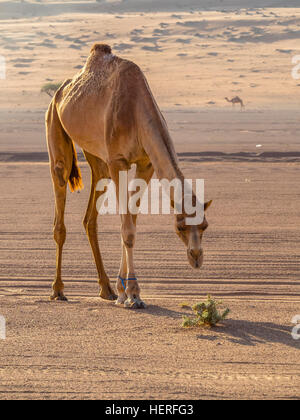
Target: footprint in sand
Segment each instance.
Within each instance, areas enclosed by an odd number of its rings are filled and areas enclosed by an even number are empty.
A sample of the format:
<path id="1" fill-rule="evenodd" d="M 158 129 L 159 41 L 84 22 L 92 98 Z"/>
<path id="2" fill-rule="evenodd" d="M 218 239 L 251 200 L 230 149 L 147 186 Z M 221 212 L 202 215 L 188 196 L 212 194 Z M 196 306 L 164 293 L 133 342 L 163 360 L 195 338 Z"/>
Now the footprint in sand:
<path id="1" fill-rule="evenodd" d="M 40 31 L 36 33 L 39 37 L 49 36 L 48 35 L 48 34 L 44 32 Z"/>
<path id="2" fill-rule="evenodd" d="M 188 39 L 179 38 L 174 41 L 177 43 L 185 44 L 189 44 L 191 43 L 191 39 L 190 38 Z"/>
<path id="3" fill-rule="evenodd" d="M 159 46 L 143 46 L 142 49 L 146 51 L 156 52 L 160 52 L 162 51 Z"/>
<path id="4" fill-rule="evenodd" d="M 158 37 L 142 37 L 134 36 L 129 39 L 133 42 L 138 43 L 143 43 L 143 44 L 147 43 L 151 43 L 156 44 L 159 39 Z"/>
<path id="5" fill-rule="evenodd" d="M 73 44 L 69 45 L 70 50 L 71 49 L 75 49 L 79 50 L 83 47 L 81 45 Z"/>
<path id="6" fill-rule="evenodd" d="M 276 53 L 277 52 L 285 54 L 291 54 L 293 50 L 287 49 L 276 49 Z"/>
<path id="7" fill-rule="evenodd" d="M 115 50 L 120 52 L 132 49 L 133 47 L 134 49 L 134 44 L 131 44 L 122 43 L 114 45 L 114 48 Z"/>
<path id="8" fill-rule="evenodd" d="M 115 39 L 116 37 L 116 35 L 111 33 L 108 33 L 108 31 L 105 35 L 106 38 L 111 39 Z"/>
<path id="9" fill-rule="evenodd" d="M 57 48 L 56 44 L 52 43 L 54 42 L 50 40 L 44 40 L 44 41 L 38 44 L 35 45 L 38 46 L 50 48 Z"/>
<path id="10" fill-rule="evenodd" d="M 28 68 L 31 66 L 28 64 L 14 64 L 13 67 L 18 68 Z"/>
<path id="11" fill-rule="evenodd" d="M 153 36 L 159 36 L 157 35 L 165 36 L 170 35 L 170 31 L 169 30 L 159 29 L 155 29 L 153 32 Z"/>
<path id="12" fill-rule="evenodd" d="M 206 35 L 198 33 L 197 32 L 194 36 L 198 38 L 206 38 Z"/>
<path id="13" fill-rule="evenodd" d="M 130 35 L 134 36 L 143 34 L 144 32 L 144 30 L 140 29 L 135 29 L 131 31 L 130 34 Z"/>
<path id="14" fill-rule="evenodd" d="M 12 63 L 21 64 L 28 64 L 33 62 L 34 61 L 36 60 L 34 59 L 30 59 L 22 58 L 18 58 L 20 59 L 15 59 L 11 60 Z"/>

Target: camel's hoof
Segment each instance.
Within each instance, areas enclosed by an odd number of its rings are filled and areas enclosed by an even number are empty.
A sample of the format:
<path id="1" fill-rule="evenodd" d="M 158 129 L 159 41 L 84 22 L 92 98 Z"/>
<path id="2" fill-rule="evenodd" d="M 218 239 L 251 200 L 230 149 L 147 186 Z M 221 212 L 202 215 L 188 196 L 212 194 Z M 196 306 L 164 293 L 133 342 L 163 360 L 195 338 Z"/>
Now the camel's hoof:
<path id="1" fill-rule="evenodd" d="M 127 299 L 124 303 L 124 307 L 127 308 L 132 308 L 132 304 L 133 305 L 132 301 L 128 300 Z"/>
<path id="2" fill-rule="evenodd" d="M 139 309 L 146 309 L 147 307 L 148 306 L 144 303 L 146 302 L 141 301 L 139 304 Z"/>
<path id="3" fill-rule="evenodd" d="M 100 286 L 100 291 L 99 295 L 101 298 L 101 299 L 113 301 L 118 299 L 118 297 L 115 293 L 114 289 L 108 284 L 109 285 Z"/>
<path id="4" fill-rule="evenodd" d="M 50 298 L 51 301 L 63 301 L 67 302 L 68 300 L 64 294 L 62 293 L 54 293 Z"/>
<path id="5" fill-rule="evenodd" d="M 125 308 L 136 309 L 146 309 L 146 305 L 143 301 L 139 300 L 136 300 L 128 299 L 124 302 L 124 306 Z"/>
<path id="6" fill-rule="evenodd" d="M 127 297 L 123 298 L 125 297 L 118 297 L 115 303 L 117 306 L 123 306 L 125 304 L 126 298 Z"/>
<path id="7" fill-rule="evenodd" d="M 99 296 L 103 299 L 106 300 L 113 301 L 117 300 L 118 296 L 117 296 L 112 288 L 108 287 L 104 287 L 104 288 L 100 290 Z"/>
<path id="8" fill-rule="evenodd" d="M 103 294 L 102 296 L 101 292 L 99 296 L 102 298 L 102 299 L 110 301 L 116 301 L 118 297 L 117 296 L 117 295 L 113 293 L 111 294 Z"/>
<path id="9" fill-rule="evenodd" d="M 114 289 L 109 285 L 111 284 L 106 284 L 108 285 L 100 286 L 100 291 L 99 295 L 101 298 L 101 299 L 113 301 L 118 299 L 118 297 L 115 293 Z"/>

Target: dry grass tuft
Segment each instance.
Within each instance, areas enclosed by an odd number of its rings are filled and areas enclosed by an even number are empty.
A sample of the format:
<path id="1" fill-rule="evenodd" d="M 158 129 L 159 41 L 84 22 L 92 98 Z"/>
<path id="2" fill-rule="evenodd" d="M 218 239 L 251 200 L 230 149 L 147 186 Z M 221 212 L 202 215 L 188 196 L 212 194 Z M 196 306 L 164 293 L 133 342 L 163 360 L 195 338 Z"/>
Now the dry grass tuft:
<path id="1" fill-rule="evenodd" d="M 208 295 L 207 300 L 201 303 L 195 304 L 193 307 L 189 306 L 185 303 L 180 306 L 183 308 L 187 308 L 192 309 L 194 313 L 194 317 L 187 316 L 183 316 L 183 321 L 182 325 L 184 328 L 195 327 L 213 327 L 217 325 L 221 321 L 225 320 L 228 315 L 230 311 L 227 307 L 223 312 L 219 312 L 218 307 L 223 303 L 212 299 L 210 295 Z"/>

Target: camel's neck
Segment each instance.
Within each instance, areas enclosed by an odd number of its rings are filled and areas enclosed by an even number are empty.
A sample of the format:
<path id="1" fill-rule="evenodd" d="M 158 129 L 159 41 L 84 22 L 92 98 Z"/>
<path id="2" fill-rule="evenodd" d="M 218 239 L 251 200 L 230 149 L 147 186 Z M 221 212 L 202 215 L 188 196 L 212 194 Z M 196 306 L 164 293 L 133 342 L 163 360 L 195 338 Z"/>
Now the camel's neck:
<path id="1" fill-rule="evenodd" d="M 158 112 L 154 114 L 152 118 L 144 114 L 142 118 L 143 123 L 141 136 L 144 148 L 150 159 L 157 176 L 160 179 L 166 179 L 170 181 L 176 178 L 183 181 L 184 177 L 179 167 L 178 157 L 177 157 L 173 143 L 168 131 L 166 123 L 158 110 Z"/>
<path id="2" fill-rule="evenodd" d="M 141 136 L 144 148 L 150 159 L 157 176 L 161 180 L 168 180 L 174 188 L 170 188 L 170 203 L 173 208 L 176 206 L 177 211 L 181 214 L 185 214 L 185 189 L 184 176 L 179 167 L 178 157 L 177 157 L 173 143 L 168 131 L 167 126 L 159 110 L 158 113 L 153 115 L 153 119 L 149 114 L 142 119 L 143 123 Z M 175 186 L 181 188 L 176 192 L 181 191 L 180 196 L 177 196 L 175 192 Z M 196 203 L 196 198 L 193 192 L 191 191 L 193 198 L 193 203 Z"/>

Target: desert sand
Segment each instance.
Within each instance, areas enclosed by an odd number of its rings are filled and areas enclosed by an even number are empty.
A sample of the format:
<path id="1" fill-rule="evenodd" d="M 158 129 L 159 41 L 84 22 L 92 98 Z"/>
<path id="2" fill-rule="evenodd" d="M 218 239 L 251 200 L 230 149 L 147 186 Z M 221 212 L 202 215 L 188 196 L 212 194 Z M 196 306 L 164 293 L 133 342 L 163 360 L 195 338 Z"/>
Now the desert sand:
<path id="1" fill-rule="evenodd" d="M 0 52 L 7 64 L 6 80 L 0 80 L 0 177 L 1 181 L 0 230 L 0 312 L 7 320 L 7 340 L 0 340 L 0 399 L 201 399 L 280 399 L 300 399 L 299 341 L 292 339 L 292 318 L 300 312 L 299 260 L 300 250 L 299 175 L 300 81 L 292 78 L 292 56 L 299 55 L 300 11 L 292 0 L 282 9 L 280 1 L 251 2 L 251 10 L 243 0 L 212 2 L 209 10 L 202 1 L 184 1 L 176 8 L 167 0 L 155 2 L 129 0 L 122 2 L 83 2 L 38 3 L 0 2 Z M 63 272 L 68 303 L 49 301 L 55 269 L 55 245 L 52 239 L 53 199 L 44 130 L 44 117 L 50 98 L 39 90 L 48 81 L 58 82 L 70 77 L 80 70 L 94 42 L 110 43 L 114 53 L 135 61 L 144 71 L 167 120 L 183 170 L 188 178 L 205 178 L 206 198 L 215 200 L 207 215 L 210 226 L 205 236 L 205 263 L 200 272 L 192 271 L 187 262 L 185 249 L 175 235 L 172 216 L 141 216 L 138 222 L 136 265 L 144 299 L 149 307 L 143 311 L 126 310 L 99 299 L 96 272 L 82 222 L 89 195 L 89 168 L 79 155 L 85 186 L 81 194 L 69 194 L 66 214 L 67 240 L 64 250 Z M 197 303 L 209 293 L 231 308 L 229 319 L 214 329 L 181 329 L 181 318 L 187 311 L 179 306 L 182 302 Z M 119 216 L 102 216 L 99 225 L 99 239 L 108 275 L 115 282 L 120 260 Z M 223 98 L 237 95 L 244 100 L 246 107 L 243 112 L 227 103 Z"/>

